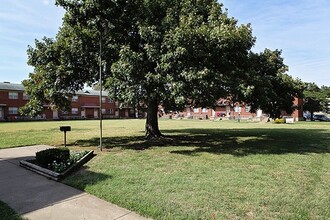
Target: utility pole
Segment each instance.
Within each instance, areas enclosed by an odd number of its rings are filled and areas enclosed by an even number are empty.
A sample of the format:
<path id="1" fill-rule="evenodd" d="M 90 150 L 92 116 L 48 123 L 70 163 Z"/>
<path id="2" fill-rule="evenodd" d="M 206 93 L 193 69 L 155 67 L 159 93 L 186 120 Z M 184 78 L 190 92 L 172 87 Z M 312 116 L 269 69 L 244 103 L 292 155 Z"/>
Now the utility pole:
<path id="1" fill-rule="evenodd" d="M 103 129 L 102 120 L 103 115 L 102 114 L 102 44 L 101 37 L 100 35 L 100 40 L 99 45 L 100 43 L 99 54 L 99 83 L 100 95 L 99 99 L 100 103 L 100 109 L 99 113 L 100 119 L 100 141 L 99 145 L 101 152 L 102 150 L 102 127 Z"/>

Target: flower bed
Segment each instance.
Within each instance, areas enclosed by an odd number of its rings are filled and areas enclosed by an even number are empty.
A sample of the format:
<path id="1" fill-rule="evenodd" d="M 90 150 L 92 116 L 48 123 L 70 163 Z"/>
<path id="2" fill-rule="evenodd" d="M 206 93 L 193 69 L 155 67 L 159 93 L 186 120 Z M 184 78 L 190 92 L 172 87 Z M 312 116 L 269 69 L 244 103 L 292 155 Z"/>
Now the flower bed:
<path id="1" fill-rule="evenodd" d="M 70 152 L 70 155 L 68 159 L 64 161 L 59 162 L 55 160 L 53 162 L 49 163 L 46 165 L 42 165 L 38 163 L 36 159 L 28 160 L 24 160 L 20 161 L 20 166 L 21 166 L 42 175 L 54 180 L 58 181 L 64 178 L 70 174 L 72 172 L 80 167 L 85 163 L 90 160 L 93 156 L 93 151 L 82 151 L 80 152 Z"/>

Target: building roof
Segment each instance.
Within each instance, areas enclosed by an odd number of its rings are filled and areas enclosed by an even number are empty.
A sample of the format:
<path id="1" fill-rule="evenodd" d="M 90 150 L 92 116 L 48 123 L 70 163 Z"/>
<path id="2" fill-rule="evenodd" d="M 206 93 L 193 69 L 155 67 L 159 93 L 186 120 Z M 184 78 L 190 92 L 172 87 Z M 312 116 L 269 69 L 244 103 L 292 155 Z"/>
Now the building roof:
<path id="1" fill-rule="evenodd" d="M 25 89 L 23 85 L 21 84 L 12 83 L 8 82 L 0 82 L 0 90 L 4 90 L 17 91 L 24 91 Z"/>
<path id="2" fill-rule="evenodd" d="M 6 82 L 0 82 L 0 90 L 15 91 L 25 91 L 25 89 L 23 85 L 21 84 Z M 98 96 L 100 95 L 100 91 L 92 90 L 81 90 L 76 92 L 76 95 L 93 96 Z M 108 92 L 104 91 L 102 91 L 102 96 L 108 96 Z"/>
<path id="3" fill-rule="evenodd" d="M 76 94 L 77 95 L 84 95 L 89 96 L 87 95 L 92 96 L 98 96 L 100 95 L 100 91 L 92 90 L 79 90 L 81 91 L 77 91 Z M 108 92 L 104 91 L 102 91 L 102 96 L 108 96 Z"/>

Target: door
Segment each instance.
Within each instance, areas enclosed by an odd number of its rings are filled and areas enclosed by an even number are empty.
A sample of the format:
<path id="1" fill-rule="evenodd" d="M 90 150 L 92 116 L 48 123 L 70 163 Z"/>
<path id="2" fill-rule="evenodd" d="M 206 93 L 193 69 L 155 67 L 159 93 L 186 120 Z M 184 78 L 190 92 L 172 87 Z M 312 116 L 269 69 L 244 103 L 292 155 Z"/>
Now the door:
<path id="1" fill-rule="evenodd" d="M 99 110 L 98 109 L 94 109 L 94 118 L 98 118 L 98 112 Z"/>
<path id="2" fill-rule="evenodd" d="M 53 119 L 58 119 L 58 112 L 59 111 L 55 110 L 53 112 Z"/>
<path id="3" fill-rule="evenodd" d="M 2 107 L 0 107 L 0 119 L 3 119 L 4 117 L 4 111 Z"/>
<path id="4" fill-rule="evenodd" d="M 81 109 L 81 117 L 84 118 L 86 117 L 86 113 L 84 108 L 82 111 Z"/>
<path id="5" fill-rule="evenodd" d="M 262 110 L 257 110 L 257 117 L 261 117 L 262 115 Z"/>
<path id="6" fill-rule="evenodd" d="M 230 106 L 226 106 L 226 116 L 229 117 L 230 115 Z"/>
<path id="7" fill-rule="evenodd" d="M 190 115 L 191 117 L 191 108 L 189 107 L 186 108 L 188 118 Z"/>

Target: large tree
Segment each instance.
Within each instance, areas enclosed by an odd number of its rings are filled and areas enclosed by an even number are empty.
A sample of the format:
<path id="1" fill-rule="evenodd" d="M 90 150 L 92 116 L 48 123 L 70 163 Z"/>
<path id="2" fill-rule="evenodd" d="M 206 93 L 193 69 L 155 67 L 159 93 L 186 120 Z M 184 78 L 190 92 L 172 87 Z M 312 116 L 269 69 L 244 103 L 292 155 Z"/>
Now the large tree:
<path id="1" fill-rule="evenodd" d="M 182 109 L 187 100 L 195 105 L 212 106 L 216 99 L 229 95 L 239 85 L 231 83 L 235 81 L 240 82 L 245 79 L 249 51 L 254 43 L 251 26 L 247 25 L 238 25 L 234 18 L 229 18 L 219 2 L 214 0 L 57 0 L 56 4 L 63 7 L 66 11 L 62 25 L 55 39 L 45 38 L 41 41 L 36 40 L 35 48 L 29 46 L 28 55 L 28 63 L 34 67 L 34 72 L 30 74 L 29 79 L 23 82 L 32 98 L 24 110 L 34 114 L 39 114 L 42 104 L 46 102 L 55 108 L 60 108 L 68 106 L 67 96 L 84 87 L 86 83 L 90 85 L 98 81 L 98 69 L 101 64 L 104 68 L 103 79 L 105 86 L 112 98 L 129 104 L 138 103 L 147 106 L 146 137 L 157 137 L 161 136 L 158 126 L 157 112 L 159 103 L 168 110 Z"/>

